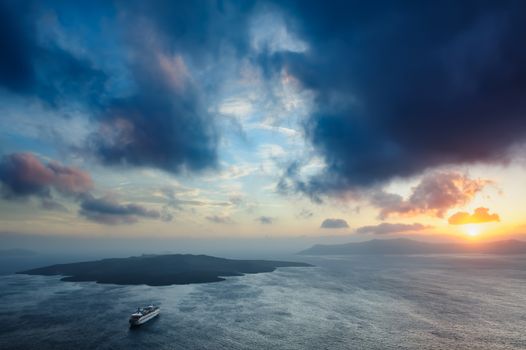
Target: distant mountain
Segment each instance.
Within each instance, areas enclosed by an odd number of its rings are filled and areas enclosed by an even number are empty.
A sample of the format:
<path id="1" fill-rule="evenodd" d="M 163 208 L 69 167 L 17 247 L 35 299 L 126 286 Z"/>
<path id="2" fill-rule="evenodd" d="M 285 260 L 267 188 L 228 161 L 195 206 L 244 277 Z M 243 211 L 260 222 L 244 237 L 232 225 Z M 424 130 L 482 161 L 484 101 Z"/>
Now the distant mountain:
<path id="1" fill-rule="evenodd" d="M 19 274 L 40 275 L 63 275 L 62 281 L 94 281 L 100 283 L 127 285 L 144 284 L 154 286 L 215 282 L 223 281 L 225 276 L 240 276 L 244 274 L 271 272 L 280 267 L 307 267 L 312 265 L 296 262 L 273 261 L 259 260 L 233 260 L 203 255 L 177 254 L 170 255 L 145 255 L 138 257 L 121 258 L 66 264 L 55 265 L 19 272 Z"/>
<path id="2" fill-rule="evenodd" d="M 432 243 L 402 238 L 398 239 L 375 239 L 363 242 L 329 245 L 321 245 L 319 244 L 298 253 L 305 255 L 339 255 L 362 254 L 390 254 L 399 255 L 422 254 L 438 254 L 473 253 L 500 254 L 521 254 L 526 253 L 526 242 L 517 240 L 508 240 L 489 242 L 449 243 Z"/>
<path id="3" fill-rule="evenodd" d="M 30 250 L 24 249 L 0 249 L 0 257 L 17 257 L 32 256 L 38 254 L 35 252 Z"/>

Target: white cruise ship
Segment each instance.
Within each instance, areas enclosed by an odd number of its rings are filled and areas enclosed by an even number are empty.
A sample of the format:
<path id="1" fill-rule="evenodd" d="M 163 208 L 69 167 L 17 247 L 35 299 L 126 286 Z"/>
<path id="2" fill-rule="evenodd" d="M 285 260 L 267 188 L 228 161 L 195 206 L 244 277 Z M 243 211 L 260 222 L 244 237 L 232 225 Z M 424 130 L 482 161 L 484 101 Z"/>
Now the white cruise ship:
<path id="1" fill-rule="evenodd" d="M 129 320 L 130 326 L 138 326 L 145 323 L 160 314 L 160 307 L 152 305 L 149 305 L 149 306 L 138 308 L 136 312 L 131 315 Z"/>

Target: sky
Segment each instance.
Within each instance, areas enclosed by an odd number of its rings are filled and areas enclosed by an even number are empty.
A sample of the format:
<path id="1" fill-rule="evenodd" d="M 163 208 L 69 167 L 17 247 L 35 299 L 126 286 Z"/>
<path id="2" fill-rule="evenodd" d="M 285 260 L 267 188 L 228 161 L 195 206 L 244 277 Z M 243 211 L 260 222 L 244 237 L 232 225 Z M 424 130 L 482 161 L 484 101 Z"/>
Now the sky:
<path id="1" fill-rule="evenodd" d="M 526 3 L 519 1 L 225 1 L 5 1 L 0 2 L 0 233 L 11 235 L 148 239 L 153 238 L 306 238 L 342 237 L 351 241 L 405 236 L 430 240 L 526 238 L 526 218 L 522 215 L 526 197 L 524 151 L 526 136 Z"/>

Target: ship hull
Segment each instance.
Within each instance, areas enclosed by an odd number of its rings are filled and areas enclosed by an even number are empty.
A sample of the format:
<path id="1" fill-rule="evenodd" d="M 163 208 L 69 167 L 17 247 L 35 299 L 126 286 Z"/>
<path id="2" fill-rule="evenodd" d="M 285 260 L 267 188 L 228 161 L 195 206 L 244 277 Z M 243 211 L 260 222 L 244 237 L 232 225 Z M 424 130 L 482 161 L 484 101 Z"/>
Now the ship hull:
<path id="1" fill-rule="evenodd" d="M 130 320 L 129 322 L 131 327 L 139 326 L 151 320 L 159 315 L 160 311 L 159 309 L 148 314 L 143 316 L 136 320 Z"/>

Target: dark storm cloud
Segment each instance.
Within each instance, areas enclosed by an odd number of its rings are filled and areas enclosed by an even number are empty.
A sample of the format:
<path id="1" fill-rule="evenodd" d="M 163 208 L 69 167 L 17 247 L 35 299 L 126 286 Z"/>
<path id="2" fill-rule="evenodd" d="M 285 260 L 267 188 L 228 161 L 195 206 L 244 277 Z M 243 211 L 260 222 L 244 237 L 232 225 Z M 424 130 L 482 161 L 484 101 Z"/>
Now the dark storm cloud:
<path id="1" fill-rule="evenodd" d="M 51 197 L 51 188 L 65 195 L 78 195 L 86 193 L 93 188 L 93 183 L 90 175 L 82 170 L 70 167 L 64 166 L 56 162 L 43 163 L 31 153 L 15 153 L 3 156 L 0 162 L 0 179 L 2 195 L 6 198 L 17 198 L 33 196 L 46 197 Z"/>
<path id="2" fill-rule="evenodd" d="M 198 171 L 217 167 L 217 151 L 220 135 L 209 107 L 233 66 L 246 59 L 260 67 L 266 80 L 271 80 L 284 69 L 314 94 L 313 108 L 304 125 L 307 137 L 328 166 L 319 176 L 301 179 L 295 165 L 288 170 L 278 189 L 307 193 L 317 202 L 322 194 L 338 194 L 343 190 L 383 183 L 395 177 L 407 177 L 444 164 L 502 161 L 509 147 L 523 140 L 526 133 L 526 47 L 522 42 L 526 36 L 525 3 L 520 1 L 483 2 L 479 1 L 370 1 L 317 1 L 241 2 L 212 1 L 169 1 L 59 2 L 3 1 L 0 5 L 0 87 L 15 94 L 39 98 L 50 107 L 80 104 L 101 128 L 88 139 L 86 149 L 104 164 L 159 168 L 171 172 Z M 288 30 L 305 43 L 308 49 L 302 52 L 263 50 L 258 54 L 250 51 L 250 21 L 254 13 L 270 8 L 282 13 Z M 64 44 L 60 34 L 70 33 L 81 48 L 77 50 Z M 51 26 L 42 19 L 55 13 L 59 30 L 41 31 Z"/>
<path id="3" fill-rule="evenodd" d="M 42 3 L 30 1 L 8 1 L 0 3 L 0 87 L 13 93 L 28 97 L 36 97 L 46 105 L 53 108 L 66 103 L 81 103 L 93 107 L 97 106 L 102 98 L 107 77 L 106 73 L 98 68 L 88 59 L 61 47 L 58 42 L 47 41 L 37 24 L 47 14 Z"/>
<path id="4" fill-rule="evenodd" d="M 208 110 L 207 94 L 213 93 L 222 79 L 218 79 L 223 68 L 214 63 L 225 56 L 226 50 L 236 57 L 246 52 L 248 45 L 247 23 L 252 2 L 245 3 L 206 1 L 197 3 L 187 2 L 155 1 L 151 2 L 129 1 L 77 3 L 73 6 L 65 2 L 6 1 L 0 5 L 0 87 L 19 95 L 38 98 L 51 108 L 77 104 L 83 107 L 100 126 L 99 131 L 90 136 L 85 149 L 104 164 L 159 168 L 171 172 L 184 170 L 197 171 L 217 167 L 217 149 L 219 137 L 213 117 Z M 206 79 L 194 79 L 192 68 L 200 73 L 206 69 Z M 79 49 L 63 44 L 69 40 L 84 46 Z"/>
<path id="5" fill-rule="evenodd" d="M 32 53 L 35 44 L 34 41 L 32 23 L 26 16 L 19 15 L 27 10 L 27 4 L 21 2 L 9 1 L 3 1 L 0 5 L 0 83 L 3 87 L 16 92 L 24 92 L 31 89 L 35 79 L 32 63 Z"/>
<path id="6" fill-rule="evenodd" d="M 161 0 L 147 2 L 134 0 L 130 1 L 125 0 L 116 2 L 119 10 L 133 21 L 145 19 L 152 24 L 159 33 L 172 41 L 172 46 L 177 50 L 190 54 L 197 64 L 209 63 L 208 59 L 220 59 L 225 53 L 225 49 L 232 49 L 236 54 L 243 55 L 249 48 L 249 34 L 247 30 L 255 1 L 228 1 L 204 0 L 196 2 Z M 144 24 L 144 22 L 134 22 L 139 23 Z"/>
<path id="7" fill-rule="evenodd" d="M 212 117 L 207 111 L 197 87 L 191 79 L 184 59 L 180 56 L 170 53 L 163 42 L 149 40 L 148 36 L 161 34 L 151 33 L 152 29 L 141 32 L 137 29 L 130 29 L 135 37 L 127 45 L 134 54 L 133 60 L 129 63 L 133 82 L 138 88 L 129 96 L 111 100 L 100 116 L 101 127 L 98 132 L 93 134 L 89 141 L 89 148 L 103 163 L 110 164 L 155 167 L 172 172 L 177 172 L 183 169 L 200 170 L 216 165 L 216 150 L 218 139 Z"/>
<path id="8" fill-rule="evenodd" d="M 150 74 L 143 72 L 145 79 L 139 82 L 144 91 L 125 99 L 114 101 L 101 118 L 101 129 L 90 137 L 89 148 L 104 164 L 109 164 L 154 167 L 173 172 L 178 172 L 184 169 L 196 171 L 216 166 L 217 157 L 216 150 L 218 139 L 211 118 L 193 93 L 189 91 L 175 93 L 163 89 L 163 73 Z"/>
<path id="9" fill-rule="evenodd" d="M 92 221 L 104 224 L 114 225 L 119 224 L 129 224 L 137 222 L 138 218 L 165 219 L 159 211 L 146 209 L 142 206 L 135 204 L 122 204 L 110 198 L 96 198 L 91 195 L 86 195 L 80 205 L 79 214 Z"/>
<path id="10" fill-rule="evenodd" d="M 198 3 L 182 1 L 118 1 L 116 7 L 121 15 L 120 26 L 125 38 L 124 49 L 133 53 L 133 58 L 128 63 L 133 83 L 138 89 L 129 97 L 111 100 L 101 118 L 101 130 L 90 138 L 90 149 L 105 163 L 155 167 L 172 172 L 184 170 L 197 171 L 217 166 L 217 151 L 219 137 L 213 116 L 208 110 L 207 92 L 214 94 L 220 81 L 219 76 L 222 69 L 217 63 L 225 59 L 225 52 L 232 51 L 236 54 L 243 54 L 247 51 L 248 39 L 246 28 L 251 1 L 241 4 L 233 2 L 202 1 Z M 190 66 L 195 69 L 209 69 L 204 80 L 194 79 Z"/>
<path id="11" fill-rule="evenodd" d="M 349 226 L 345 219 L 328 218 L 323 221 L 320 227 L 326 229 L 339 229 L 346 228 L 350 227 Z"/>
<path id="12" fill-rule="evenodd" d="M 369 2 L 347 1 L 288 1 L 280 5 L 287 15 L 289 28 L 310 46 L 305 53 L 278 53 L 261 60 L 275 69 L 284 68 L 315 94 L 315 107 L 305 125 L 308 138 L 329 165 L 324 173 L 300 184 L 294 189 L 312 194 L 327 193 L 336 194 L 343 190 L 383 183 L 395 177 L 407 177 L 440 165 L 480 162 L 499 162 L 504 160 L 509 147 L 524 140 L 526 133 L 526 47 L 523 43 L 526 36 L 526 3 L 519 1 L 486 2 L 482 1 L 375 1 Z"/>
<path id="13" fill-rule="evenodd" d="M 374 234 L 378 235 L 387 234 L 398 233 L 403 232 L 418 231 L 430 228 L 431 227 L 418 223 L 409 224 L 395 223 L 382 223 L 377 225 L 365 226 L 356 229 L 356 233 L 363 234 Z"/>

